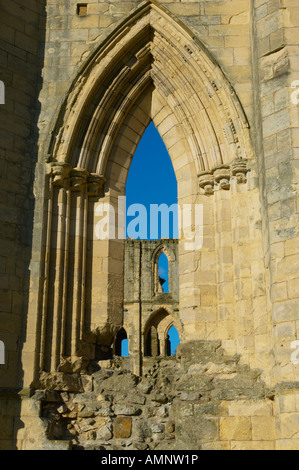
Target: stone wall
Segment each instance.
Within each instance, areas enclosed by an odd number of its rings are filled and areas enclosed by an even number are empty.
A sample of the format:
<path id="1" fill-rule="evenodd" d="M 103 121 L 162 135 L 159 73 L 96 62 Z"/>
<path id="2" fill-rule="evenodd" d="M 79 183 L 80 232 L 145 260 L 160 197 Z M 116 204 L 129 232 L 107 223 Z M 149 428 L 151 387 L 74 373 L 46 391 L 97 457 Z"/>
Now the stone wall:
<path id="1" fill-rule="evenodd" d="M 253 40 L 254 78 L 255 100 L 261 110 L 256 114 L 255 133 L 260 171 L 261 196 L 263 203 L 263 227 L 268 275 L 268 301 L 272 311 L 271 318 L 273 325 L 273 383 L 280 383 L 281 396 L 277 403 L 277 412 L 281 413 L 280 438 L 277 442 L 277 448 L 291 448 L 297 445 L 297 425 L 294 424 L 298 418 L 296 407 L 296 394 L 292 392 L 293 383 L 298 380 L 298 365 L 291 358 L 294 350 L 293 341 L 297 340 L 298 256 L 299 245 L 298 234 L 298 142 L 298 102 L 291 98 L 295 90 L 294 80 L 298 79 L 298 61 L 295 56 L 298 52 L 298 6 L 293 1 L 283 0 L 281 1 L 254 2 L 252 15 L 253 21 Z M 292 443 L 288 440 L 291 435 L 295 438 Z"/>
<path id="2" fill-rule="evenodd" d="M 296 284 L 298 287 L 298 235 L 296 227 L 298 219 L 298 209 L 296 200 L 298 187 L 298 173 L 296 136 L 298 131 L 298 108 L 291 100 L 292 89 L 291 85 L 298 74 L 298 65 L 293 55 L 296 51 L 296 25 L 298 28 L 298 13 L 292 2 L 260 2 L 254 12 L 255 26 L 255 58 L 257 62 L 256 81 L 256 98 L 260 103 L 260 126 L 256 126 L 257 130 L 256 137 L 262 146 L 259 161 L 263 168 L 261 181 L 264 199 L 267 252 L 269 266 L 270 300 L 272 304 L 272 319 L 275 324 L 273 340 L 275 358 L 281 366 L 273 372 L 277 380 L 295 380 L 295 370 L 289 359 L 291 352 L 290 343 L 297 338 L 295 322 L 297 317 L 296 308 Z"/>
<path id="3" fill-rule="evenodd" d="M 260 378 L 260 372 L 239 364 L 239 357 L 226 355 L 218 342 L 195 342 L 180 345 L 177 357 L 165 358 L 149 358 L 144 362 L 144 377 L 137 376 L 126 370 L 126 359 L 116 357 L 114 361 L 94 363 L 87 369 L 78 371 L 76 376 L 65 373 L 46 374 L 41 377 L 40 387 L 31 398 L 23 401 L 23 414 L 26 427 L 19 434 L 20 449 L 38 449 L 133 450 L 274 450 L 277 432 L 275 417 L 275 391 L 268 389 Z M 36 422 L 42 432 L 38 436 L 30 430 L 30 425 Z"/>
<path id="4" fill-rule="evenodd" d="M 45 1 L 33 0 L 25 2 L 14 0 L 8 2 L 2 2 L 0 8 L 1 25 L 0 32 L 0 78 L 5 87 L 5 104 L 0 104 L 0 154 L 1 166 L 0 185 L 1 211 L 0 246 L 0 339 L 5 345 L 5 364 L 0 366 L 0 448 L 10 448 L 14 434 L 13 427 L 14 418 L 19 423 L 18 417 L 20 413 L 19 396 L 15 394 L 16 387 L 22 387 L 22 366 L 20 358 L 25 326 L 24 318 L 27 312 L 29 281 L 29 265 L 31 252 L 33 211 L 34 205 L 33 189 L 34 167 L 37 157 L 37 148 L 38 132 L 37 123 L 40 107 L 38 96 L 41 86 L 41 73 L 43 57 L 43 43 L 45 28 Z"/>

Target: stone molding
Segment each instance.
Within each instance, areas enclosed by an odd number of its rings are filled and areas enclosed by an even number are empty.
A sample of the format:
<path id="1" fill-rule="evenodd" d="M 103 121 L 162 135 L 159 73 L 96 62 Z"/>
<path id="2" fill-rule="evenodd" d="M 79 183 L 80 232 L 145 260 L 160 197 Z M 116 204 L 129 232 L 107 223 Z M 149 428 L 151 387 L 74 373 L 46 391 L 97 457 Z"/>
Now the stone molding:
<path id="1" fill-rule="evenodd" d="M 55 162 L 50 164 L 50 174 L 52 178 L 52 182 L 53 186 L 57 186 L 71 189 L 71 191 L 81 191 L 85 186 L 89 196 L 98 196 L 100 191 L 103 187 L 106 181 L 105 176 L 94 173 L 90 173 L 83 168 L 72 168 L 68 163 L 60 162 Z"/>
<path id="2" fill-rule="evenodd" d="M 249 145 L 249 124 L 235 92 L 222 70 L 191 31 L 181 26 L 171 14 L 154 2 L 143 2 L 127 20 L 116 28 L 110 40 L 101 43 L 81 68 L 64 98 L 57 121 L 53 125 L 50 133 L 51 137 L 46 153 L 56 159 L 71 162 L 75 165 L 103 175 L 114 146 L 117 142 L 118 131 L 133 105 L 139 102 L 142 92 L 152 93 L 153 87 L 170 106 L 174 121 L 178 121 L 182 133 L 186 133 L 185 153 L 190 152 L 190 160 L 195 163 L 196 172 L 205 171 L 210 167 L 228 163 L 231 155 L 251 158 L 252 150 Z M 126 151 L 131 153 L 133 146 L 126 145 Z M 80 149 L 74 158 L 73 148 Z M 119 61 L 119 56 L 123 56 L 122 67 Z M 110 72 L 115 74 L 112 83 Z"/>
<path id="3" fill-rule="evenodd" d="M 62 162 L 56 162 L 51 164 L 50 165 L 50 174 L 52 177 L 52 182 L 54 186 L 66 186 L 67 182 L 69 178 L 70 172 L 72 168 L 69 164 Z"/>
<path id="4" fill-rule="evenodd" d="M 229 190 L 234 177 L 238 184 L 245 184 L 247 181 L 246 175 L 250 170 L 247 164 L 247 160 L 241 159 L 236 159 L 229 165 L 222 165 L 215 167 L 209 171 L 202 172 L 198 174 L 198 181 L 199 187 L 202 192 L 202 194 L 209 195 L 213 194 L 215 190 L 221 189 L 225 190 Z"/>

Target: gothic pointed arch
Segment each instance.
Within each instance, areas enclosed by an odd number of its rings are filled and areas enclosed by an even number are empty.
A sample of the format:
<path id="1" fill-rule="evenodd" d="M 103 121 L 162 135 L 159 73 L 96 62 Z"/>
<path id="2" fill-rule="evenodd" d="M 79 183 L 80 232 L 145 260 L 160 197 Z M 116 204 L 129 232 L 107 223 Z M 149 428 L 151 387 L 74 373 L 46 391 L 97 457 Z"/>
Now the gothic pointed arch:
<path id="1" fill-rule="evenodd" d="M 124 341 L 128 341 L 127 333 L 125 329 L 122 327 L 118 331 L 114 341 L 114 354 L 117 356 L 122 356 L 123 354 L 123 343 Z"/>
<path id="2" fill-rule="evenodd" d="M 166 332 L 165 345 L 165 355 L 168 356 L 172 356 L 176 354 L 177 348 L 177 347 L 180 343 L 180 339 L 178 331 L 174 325 L 175 324 L 171 324 Z"/>
<path id="3" fill-rule="evenodd" d="M 173 250 L 165 243 L 163 243 L 163 238 L 161 241 L 155 249 L 152 254 L 152 262 L 155 263 L 156 263 L 159 257 L 162 253 L 165 253 L 167 257 L 170 261 L 174 261 L 176 260 L 176 256 Z"/>
<path id="4" fill-rule="evenodd" d="M 168 274 L 169 292 L 173 292 L 175 288 L 176 274 L 176 256 L 173 250 L 165 242 L 164 244 L 162 239 L 161 242 L 155 249 L 152 254 L 151 267 L 152 271 L 152 275 L 153 281 L 152 279 L 153 290 L 155 295 L 159 295 L 163 291 L 162 286 L 160 281 L 159 270 L 159 260 L 161 255 L 163 254 L 166 256 L 168 264 Z"/>
<path id="5" fill-rule="evenodd" d="M 169 127 L 178 126 L 189 163 L 193 164 L 197 174 L 208 171 L 217 166 L 227 164 L 236 158 L 251 158 L 248 131 L 248 124 L 242 108 L 234 91 L 219 67 L 199 40 L 195 39 L 187 28 L 178 22 L 155 1 L 148 1 L 139 8 L 111 34 L 107 40 L 97 48 L 82 68 L 68 91 L 60 110 L 59 117 L 54 126 L 48 152 L 51 162 L 62 162 L 70 164 L 74 168 L 84 168 L 89 172 L 105 176 L 108 162 L 114 147 L 121 139 L 120 129 L 131 109 L 146 92 L 154 97 L 150 112 L 153 116 L 148 116 L 148 121 L 160 114 L 153 111 L 155 107 L 172 117 L 162 124 Z M 132 141 L 126 146 L 131 158 L 137 143 L 132 136 Z M 171 158 L 175 160 L 175 151 L 168 147 Z M 174 170 L 178 169 L 178 162 L 174 162 Z M 162 127 L 159 122 L 157 128 Z"/>
<path id="6" fill-rule="evenodd" d="M 160 307 L 149 317 L 145 325 L 143 335 L 144 333 L 144 352 L 146 356 L 150 356 L 161 355 L 165 356 L 170 355 L 168 352 L 169 343 L 168 342 L 168 333 L 173 325 L 181 336 L 181 326 L 178 320 L 164 307 Z"/>

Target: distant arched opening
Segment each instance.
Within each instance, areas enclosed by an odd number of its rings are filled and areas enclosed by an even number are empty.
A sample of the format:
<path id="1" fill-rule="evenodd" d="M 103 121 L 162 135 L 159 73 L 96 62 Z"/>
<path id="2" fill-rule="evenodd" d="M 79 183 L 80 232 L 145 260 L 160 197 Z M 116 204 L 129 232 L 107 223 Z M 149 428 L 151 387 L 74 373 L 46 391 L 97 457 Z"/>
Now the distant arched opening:
<path id="1" fill-rule="evenodd" d="M 124 328 L 121 328 L 117 334 L 115 342 L 115 355 L 118 356 L 125 357 L 129 356 L 128 345 L 128 341 L 127 334 Z"/>
<path id="2" fill-rule="evenodd" d="M 167 293 L 169 293 L 169 272 L 168 259 L 165 253 L 161 253 L 158 260 L 158 266 L 159 284 L 161 289 L 160 292 Z"/>
<path id="3" fill-rule="evenodd" d="M 174 326 L 171 326 L 169 330 L 168 331 L 165 343 L 165 355 L 167 356 L 171 356 L 175 355 L 177 351 L 177 347 L 180 342 L 179 334 L 177 330 Z"/>
<path id="4" fill-rule="evenodd" d="M 161 308 L 153 314 L 149 319 L 144 331 L 144 355 L 148 357 L 165 356 L 174 356 L 176 353 L 178 344 L 180 343 L 179 329 L 178 331 L 179 325 L 172 315 L 163 308 Z"/>

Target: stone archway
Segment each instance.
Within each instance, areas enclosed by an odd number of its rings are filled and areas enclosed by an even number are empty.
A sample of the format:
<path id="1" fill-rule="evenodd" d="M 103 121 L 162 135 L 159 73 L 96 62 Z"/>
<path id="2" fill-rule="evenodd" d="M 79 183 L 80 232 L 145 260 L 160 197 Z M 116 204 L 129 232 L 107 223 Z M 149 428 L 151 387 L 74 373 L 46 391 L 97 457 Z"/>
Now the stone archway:
<path id="1" fill-rule="evenodd" d="M 128 340 L 127 333 L 123 327 L 118 331 L 118 332 L 115 338 L 114 343 L 114 354 L 117 356 L 123 356 L 122 351 L 123 351 L 123 347 L 122 345 L 123 341 L 127 341 Z"/>
<path id="2" fill-rule="evenodd" d="M 115 32 L 91 56 L 71 85 L 53 126 L 48 151 L 52 161 L 61 161 L 70 163 L 74 167 L 84 168 L 93 173 L 104 174 L 115 139 L 127 113 L 138 100 L 145 89 L 153 85 L 161 98 L 152 98 L 151 103 L 153 118 L 159 108 L 168 105 L 175 116 L 192 152 L 191 160 L 195 162 L 197 173 L 208 170 L 222 164 L 228 164 L 236 157 L 251 158 L 252 153 L 249 141 L 248 123 L 236 94 L 221 70 L 204 46 L 188 31 L 186 27 L 177 21 L 154 1 L 148 1 L 119 26 Z"/>
<path id="3" fill-rule="evenodd" d="M 144 4 L 118 28 L 91 56 L 72 83 L 55 120 L 47 152 L 49 158 L 43 219 L 42 261 L 39 282 L 32 286 L 30 321 L 34 328 L 36 343 L 29 353 L 34 356 L 35 376 L 41 370 L 48 372 L 57 368 L 62 357 L 75 358 L 79 356 L 93 357 L 95 344 L 111 345 L 116 331 L 123 325 L 123 256 L 124 238 L 121 232 L 115 240 L 95 240 L 98 204 L 110 204 L 115 207 L 116 215 L 120 215 L 119 197 L 124 196 L 126 179 L 130 163 L 143 132 L 152 118 L 168 150 L 178 182 L 178 204 L 195 204 L 217 191 L 213 202 L 207 199 L 207 206 L 221 212 L 221 204 L 228 198 L 219 194 L 230 189 L 230 182 L 245 183 L 252 156 L 247 121 L 237 97 L 221 70 L 207 51 L 188 31 L 153 0 Z M 215 314 L 217 299 L 209 299 L 217 287 L 215 275 L 200 281 L 199 267 L 201 254 L 197 250 L 185 251 L 183 236 L 179 244 L 180 274 L 179 282 L 180 312 L 185 337 L 207 336 L 207 332 L 193 327 L 198 324 L 209 323 Z M 202 300 L 205 291 L 210 302 L 207 306 Z M 30 372 L 26 380 L 30 383 L 33 377 Z"/>
<path id="4" fill-rule="evenodd" d="M 168 337 L 168 333 L 171 327 L 174 326 L 178 332 L 181 331 L 181 326 L 174 316 L 163 306 L 156 311 L 152 314 L 146 323 L 143 334 L 144 340 L 144 355 L 149 357 L 164 356 L 168 356 L 168 343 L 167 345 Z"/>
<path id="5" fill-rule="evenodd" d="M 169 246 L 167 246 L 161 239 L 161 242 L 152 253 L 152 263 L 151 268 L 153 279 L 152 283 L 153 287 L 154 295 L 158 295 L 159 293 L 163 292 L 159 277 L 159 257 L 163 254 L 167 257 L 168 265 L 168 276 L 169 292 L 173 292 L 176 288 L 175 264 L 177 261 L 175 254 Z"/>

